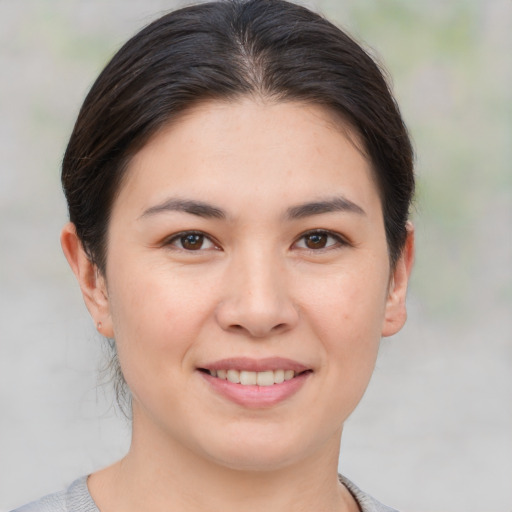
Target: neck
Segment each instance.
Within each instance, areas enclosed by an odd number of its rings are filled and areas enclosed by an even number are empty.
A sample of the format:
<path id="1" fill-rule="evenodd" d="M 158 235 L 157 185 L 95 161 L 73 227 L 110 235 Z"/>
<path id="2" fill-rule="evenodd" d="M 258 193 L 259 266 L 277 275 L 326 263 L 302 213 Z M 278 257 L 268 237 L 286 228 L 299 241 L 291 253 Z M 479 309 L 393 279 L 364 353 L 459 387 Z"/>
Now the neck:
<path id="1" fill-rule="evenodd" d="M 341 431 L 332 436 L 321 450 L 304 459 L 271 470 L 233 469 L 197 454 L 180 444 L 171 442 L 164 434 L 135 428 L 135 422 L 131 447 L 127 456 L 116 464 L 91 476 L 88 483 L 92 495 L 99 509 L 106 512 L 130 511 L 145 512 L 167 512 L 171 503 L 172 509 L 184 512 L 202 510 L 221 510 L 225 512 L 238 512 L 243 505 L 244 512 L 253 512 L 265 510 L 295 512 L 317 510 L 342 512 L 357 511 L 358 507 L 348 491 L 338 482 L 337 469 Z"/>

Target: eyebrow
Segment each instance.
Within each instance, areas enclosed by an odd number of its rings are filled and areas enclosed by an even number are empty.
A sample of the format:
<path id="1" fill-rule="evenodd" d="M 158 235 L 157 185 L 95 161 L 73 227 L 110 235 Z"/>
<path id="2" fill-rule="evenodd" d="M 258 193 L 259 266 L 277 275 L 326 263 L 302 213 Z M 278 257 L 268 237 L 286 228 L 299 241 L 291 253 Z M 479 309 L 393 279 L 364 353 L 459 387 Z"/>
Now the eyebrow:
<path id="1" fill-rule="evenodd" d="M 143 213 L 140 218 L 146 217 L 165 212 L 182 212 L 205 218 L 225 219 L 227 216 L 225 211 L 219 208 L 204 202 L 200 201 L 175 198 L 169 198 L 163 202 L 147 209 Z"/>
<path id="2" fill-rule="evenodd" d="M 291 220 L 327 213 L 336 212 L 345 212 L 354 213 L 362 215 L 366 215 L 365 211 L 359 206 L 357 204 L 342 196 L 339 196 L 322 200 L 310 202 L 288 208 L 286 212 L 286 217 Z"/>
<path id="3" fill-rule="evenodd" d="M 170 198 L 162 202 L 149 208 L 144 211 L 140 218 L 148 217 L 154 215 L 165 212 L 182 212 L 205 218 L 226 219 L 227 215 L 225 211 L 220 208 L 201 201 L 176 198 Z M 355 203 L 342 196 L 305 203 L 291 207 L 286 210 L 285 217 L 290 220 L 300 219 L 311 216 L 334 212 L 344 212 L 355 213 L 365 215 L 365 211 Z"/>

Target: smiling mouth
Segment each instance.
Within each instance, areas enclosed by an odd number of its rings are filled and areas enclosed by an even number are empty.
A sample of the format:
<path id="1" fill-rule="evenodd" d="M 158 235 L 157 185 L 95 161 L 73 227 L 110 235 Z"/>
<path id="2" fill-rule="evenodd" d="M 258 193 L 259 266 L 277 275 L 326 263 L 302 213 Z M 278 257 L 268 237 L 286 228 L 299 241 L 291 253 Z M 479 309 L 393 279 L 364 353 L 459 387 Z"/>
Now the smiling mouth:
<path id="1" fill-rule="evenodd" d="M 243 386 L 271 386 L 291 380 L 306 373 L 310 373 L 312 370 L 306 370 L 301 372 L 297 372 L 293 370 L 286 370 L 282 369 L 261 371 L 251 371 L 231 369 L 221 369 L 217 370 L 201 369 L 199 370 L 215 378 L 228 381 L 234 384 L 240 384 Z"/>

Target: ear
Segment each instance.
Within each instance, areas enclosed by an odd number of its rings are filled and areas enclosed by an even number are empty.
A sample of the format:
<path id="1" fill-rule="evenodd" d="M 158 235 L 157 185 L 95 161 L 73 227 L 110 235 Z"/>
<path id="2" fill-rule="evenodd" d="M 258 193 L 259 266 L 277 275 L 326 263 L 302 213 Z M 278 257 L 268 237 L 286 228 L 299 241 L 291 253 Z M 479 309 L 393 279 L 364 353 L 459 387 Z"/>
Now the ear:
<path id="1" fill-rule="evenodd" d="M 391 276 L 386 304 L 385 315 L 382 331 L 382 337 L 390 336 L 397 333 L 403 326 L 407 318 L 406 303 L 406 296 L 408 283 L 412 268 L 414 259 L 414 228 L 411 222 L 407 222 L 407 237 L 403 250 Z"/>
<path id="2" fill-rule="evenodd" d="M 114 337 L 106 281 L 104 277 L 95 264 L 92 263 L 84 249 L 82 244 L 76 233 L 75 225 L 72 223 L 67 223 L 62 230 L 60 239 L 62 248 L 68 262 L 78 282 L 87 308 L 99 332 L 104 336 L 111 338 Z"/>

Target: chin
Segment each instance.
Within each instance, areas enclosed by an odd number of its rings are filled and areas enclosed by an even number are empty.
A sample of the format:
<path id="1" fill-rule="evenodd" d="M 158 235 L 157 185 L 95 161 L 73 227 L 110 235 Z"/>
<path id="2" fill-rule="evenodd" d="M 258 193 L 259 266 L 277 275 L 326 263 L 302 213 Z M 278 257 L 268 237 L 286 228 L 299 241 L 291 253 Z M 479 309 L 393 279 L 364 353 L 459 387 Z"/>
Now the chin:
<path id="1" fill-rule="evenodd" d="M 279 433 L 270 431 L 260 432 L 253 432 L 249 435 L 233 435 L 215 442 L 210 439 L 206 445 L 208 453 L 208 458 L 217 464 L 226 468 L 239 471 L 268 472 L 280 470 L 308 457 L 308 454 L 314 452 L 318 447 L 308 445 L 307 441 L 312 436 L 298 436 L 289 430 L 281 428 Z"/>
<path id="2" fill-rule="evenodd" d="M 282 450 L 276 450 L 274 446 L 270 446 L 265 450 L 244 450 L 243 453 L 235 453 L 231 451 L 227 453 L 217 455 L 213 460 L 217 464 L 231 470 L 246 472 L 267 472 L 277 471 L 291 465 L 302 458 L 296 453 L 283 453 Z"/>

